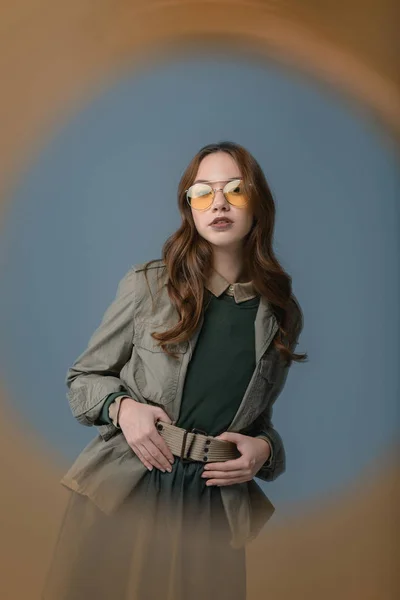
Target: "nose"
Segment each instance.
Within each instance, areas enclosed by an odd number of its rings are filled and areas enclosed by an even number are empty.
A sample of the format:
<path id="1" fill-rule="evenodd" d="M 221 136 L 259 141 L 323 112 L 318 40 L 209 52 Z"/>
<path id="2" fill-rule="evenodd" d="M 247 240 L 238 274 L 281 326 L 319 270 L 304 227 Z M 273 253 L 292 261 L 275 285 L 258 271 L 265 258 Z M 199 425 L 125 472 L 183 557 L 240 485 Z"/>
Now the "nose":
<path id="1" fill-rule="evenodd" d="M 226 199 L 221 188 L 216 188 L 214 191 L 215 193 L 213 202 L 212 207 L 214 209 L 219 209 L 223 207 L 226 208 L 224 209 L 229 208 L 229 204 Z"/>

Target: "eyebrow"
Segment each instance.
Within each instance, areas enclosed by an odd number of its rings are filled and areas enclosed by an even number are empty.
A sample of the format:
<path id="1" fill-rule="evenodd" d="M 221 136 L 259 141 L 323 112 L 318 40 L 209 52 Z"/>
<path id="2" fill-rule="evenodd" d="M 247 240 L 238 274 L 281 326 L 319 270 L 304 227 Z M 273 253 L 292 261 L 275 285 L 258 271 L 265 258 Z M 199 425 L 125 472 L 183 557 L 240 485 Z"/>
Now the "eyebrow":
<path id="1" fill-rule="evenodd" d="M 226 179 L 220 180 L 201 180 L 199 179 L 194 182 L 194 184 L 199 183 L 209 183 L 228 182 L 233 181 L 238 179 L 242 179 L 242 176 L 237 176 L 224 180 Z"/>

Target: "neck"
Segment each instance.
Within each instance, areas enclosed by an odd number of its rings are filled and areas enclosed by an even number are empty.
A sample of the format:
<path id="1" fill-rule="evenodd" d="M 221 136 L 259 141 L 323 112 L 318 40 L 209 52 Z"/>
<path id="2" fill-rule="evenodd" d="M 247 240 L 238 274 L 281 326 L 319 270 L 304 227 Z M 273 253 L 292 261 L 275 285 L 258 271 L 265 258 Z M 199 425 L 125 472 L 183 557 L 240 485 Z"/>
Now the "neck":
<path id="1" fill-rule="evenodd" d="M 234 249 L 230 248 L 214 248 L 213 257 L 213 268 L 231 284 L 235 283 L 248 281 L 244 272 L 244 263 L 241 248 Z"/>

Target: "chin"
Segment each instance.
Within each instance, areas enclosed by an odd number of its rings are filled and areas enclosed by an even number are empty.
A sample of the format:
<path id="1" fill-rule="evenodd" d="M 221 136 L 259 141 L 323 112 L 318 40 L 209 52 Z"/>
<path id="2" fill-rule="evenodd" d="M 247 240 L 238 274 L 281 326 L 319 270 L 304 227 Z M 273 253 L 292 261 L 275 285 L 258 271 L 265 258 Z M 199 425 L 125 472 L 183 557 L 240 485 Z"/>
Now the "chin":
<path id="1" fill-rule="evenodd" d="M 213 246 L 221 248 L 227 247 L 236 246 L 240 244 L 242 240 L 237 238 L 238 237 L 223 236 L 219 234 L 215 236 L 209 236 L 206 238 L 208 242 L 212 244 Z"/>

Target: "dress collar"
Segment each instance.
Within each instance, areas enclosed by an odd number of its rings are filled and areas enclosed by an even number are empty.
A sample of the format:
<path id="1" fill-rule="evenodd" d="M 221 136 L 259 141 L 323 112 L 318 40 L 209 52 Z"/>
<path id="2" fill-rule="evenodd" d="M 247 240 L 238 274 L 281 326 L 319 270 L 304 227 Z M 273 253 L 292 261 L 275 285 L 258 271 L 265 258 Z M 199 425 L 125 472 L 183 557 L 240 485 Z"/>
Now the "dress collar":
<path id="1" fill-rule="evenodd" d="M 213 269 L 205 287 L 215 296 L 218 297 L 224 293 L 234 297 L 236 303 L 243 302 L 257 297 L 258 295 L 254 289 L 252 281 L 241 283 L 230 284 L 222 275 Z"/>

